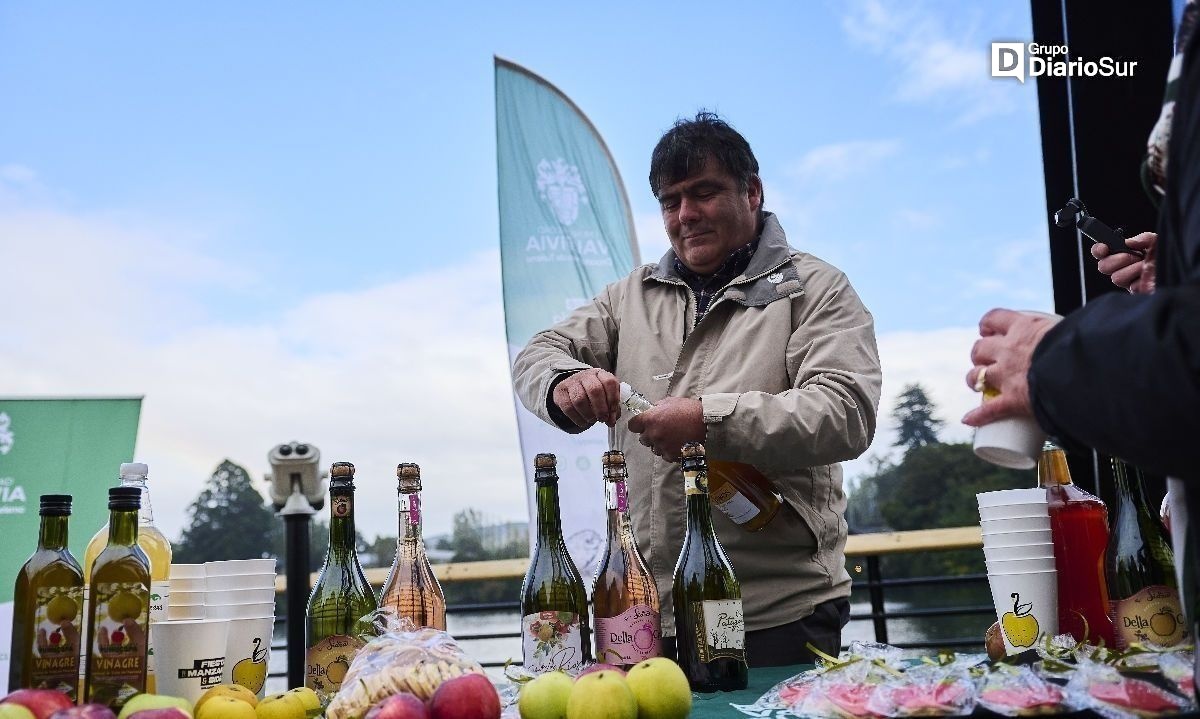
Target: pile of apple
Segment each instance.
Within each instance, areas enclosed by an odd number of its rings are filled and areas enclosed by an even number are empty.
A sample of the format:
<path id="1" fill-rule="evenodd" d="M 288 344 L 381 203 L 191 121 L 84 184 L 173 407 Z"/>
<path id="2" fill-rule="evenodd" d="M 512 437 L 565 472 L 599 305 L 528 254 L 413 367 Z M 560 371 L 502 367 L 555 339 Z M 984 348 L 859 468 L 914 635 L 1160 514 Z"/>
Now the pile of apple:
<path id="1" fill-rule="evenodd" d="M 609 664 L 594 664 L 574 679 L 561 671 L 544 674 L 531 681 L 521 689 L 518 706 L 522 719 L 655 719 L 685 719 L 691 710 L 691 690 L 686 676 L 674 661 L 660 657 L 638 663 L 627 672 Z"/>
<path id="2" fill-rule="evenodd" d="M 0 719 L 309 719 L 321 713 L 321 703 L 315 692 L 307 688 L 300 688 L 259 700 L 253 692 L 237 684 L 224 684 L 207 690 L 194 705 L 185 698 L 144 693 L 133 696 L 121 708 L 119 714 L 102 704 L 84 704 L 76 707 L 67 695 L 57 690 L 25 689 L 14 691 L 0 701 Z"/>
<path id="3" fill-rule="evenodd" d="M 411 693 L 401 692 L 380 701 L 369 709 L 363 719 L 499 719 L 501 715 L 501 705 L 499 696 L 491 682 L 486 676 L 475 672 L 442 681 L 427 703 Z"/>

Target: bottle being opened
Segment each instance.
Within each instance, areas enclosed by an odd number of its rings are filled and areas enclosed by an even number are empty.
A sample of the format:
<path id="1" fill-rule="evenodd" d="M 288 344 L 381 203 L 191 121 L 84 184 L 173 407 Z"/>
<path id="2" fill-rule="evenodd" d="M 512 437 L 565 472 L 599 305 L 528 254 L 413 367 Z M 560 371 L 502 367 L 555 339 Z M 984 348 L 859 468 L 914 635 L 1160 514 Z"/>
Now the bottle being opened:
<path id="1" fill-rule="evenodd" d="M 555 670 L 578 671 L 591 659 L 589 620 L 587 598 L 579 572 L 569 554 L 563 538 L 560 517 L 556 459 L 553 454 L 543 453 L 535 457 L 535 473 L 537 516 L 536 542 L 522 588 L 521 623 L 523 663 L 526 670 L 538 674 Z"/>
<path id="2" fill-rule="evenodd" d="M 740 585 L 712 527 L 704 449 L 700 443 L 690 442 L 682 447 L 682 465 L 687 508 L 687 523 L 683 546 L 676 565 L 673 580 L 673 607 L 675 619 L 678 662 L 688 678 L 692 690 L 698 692 L 745 690 L 748 680 L 748 667 L 745 650 L 745 626 Z"/>
<path id="3" fill-rule="evenodd" d="M 711 503 L 733 522 L 746 531 L 756 532 L 767 526 L 779 510 L 782 500 L 767 478 L 753 466 L 744 463 L 709 459 L 708 464 L 709 492 Z M 620 387 L 620 400 L 624 409 L 634 416 L 655 407 L 648 399 L 636 392 L 627 383 L 621 382 Z"/>
<path id="4" fill-rule="evenodd" d="M 627 470 L 623 453 L 619 451 L 604 452 L 602 460 L 608 517 L 606 549 L 597 570 L 592 593 L 595 627 L 597 661 L 617 665 L 627 670 L 638 662 L 661 655 L 660 603 L 655 581 L 636 542 L 628 509 Z"/>

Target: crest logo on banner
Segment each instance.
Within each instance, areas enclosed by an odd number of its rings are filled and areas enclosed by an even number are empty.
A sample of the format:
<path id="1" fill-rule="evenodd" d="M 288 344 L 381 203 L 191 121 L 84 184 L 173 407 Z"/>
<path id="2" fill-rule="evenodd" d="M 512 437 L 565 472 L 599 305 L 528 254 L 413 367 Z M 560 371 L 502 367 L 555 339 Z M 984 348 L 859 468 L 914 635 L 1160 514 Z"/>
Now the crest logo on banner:
<path id="1" fill-rule="evenodd" d="M 11 419 L 6 412 L 0 412 L 0 455 L 7 455 L 11 450 L 13 446 L 15 436 L 11 429 Z"/>
<path id="2" fill-rule="evenodd" d="M 587 193 L 577 166 L 568 164 L 563 158 L 557 158 L 553 162 L 543 159 L 537 165 L 537 185 L 540 197 L 549 204 L 559 222 L 565 226 L 570 226 L 578 219 L 580 205 L 589 203 Z"/>

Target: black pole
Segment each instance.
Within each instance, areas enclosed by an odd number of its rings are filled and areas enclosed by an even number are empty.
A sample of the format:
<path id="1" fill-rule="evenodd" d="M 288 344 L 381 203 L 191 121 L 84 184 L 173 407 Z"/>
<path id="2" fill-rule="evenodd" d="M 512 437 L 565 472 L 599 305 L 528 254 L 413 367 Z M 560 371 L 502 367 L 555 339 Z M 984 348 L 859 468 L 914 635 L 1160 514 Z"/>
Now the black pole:
<path id="1" fill-rule="evenodd" d="M 286 533 L 286 552 L 285 565 L 287 589 L 286 595 L 287 637 L 287 672 L 289 689 L 304 686 L 306 645 L 305 630 L 305 620 L 310 589 L 309 578 L 310 556 L 309 543 L 311 512 L 284 513 Z"/>

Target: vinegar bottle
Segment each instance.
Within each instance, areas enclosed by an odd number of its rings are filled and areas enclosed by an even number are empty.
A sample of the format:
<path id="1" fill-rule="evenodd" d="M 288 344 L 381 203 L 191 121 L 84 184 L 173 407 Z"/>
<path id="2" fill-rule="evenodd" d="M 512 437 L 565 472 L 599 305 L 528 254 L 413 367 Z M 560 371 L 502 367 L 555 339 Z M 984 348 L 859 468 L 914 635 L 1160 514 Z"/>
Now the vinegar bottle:
<path id="1" fill-rule="evenodd" d="M 1057 570 L 1059 631 L 1072 634 L 1075 638 L 1114 647 L 1115 641 L 1105 577 L 1105 559 L 1109 536 L 1107 523 L 1108 513 L 1103 501 L 1074 484 L 1070 475 L 1065 452 L 1051 442 L 1046 442 L 1038 460 L 1038 484 L 1046 490 Z"/>
<path id="2" fill-rule="evenodd" d="M 379 605 L 386 613 L 398 618 L 407 618 L 417 627 L 427 627 L 446 630 L 446 604 L 443 592 L 430 566 L 421 534 L 421 512 L 420 493 L 422 488 L 419 465 L 411 463 L 402 463 L 397 467 L 398 487 L 399 537 L 396 558 L 382 590 Z"/>
<path id="3" fill-rule="evenodd" d="M 592 593 L 595 622 L 596 652 L 597 661 L 617 665 L 627 670 L 639 662 L 661 654 L 660 603 L 655 581 L 636 543 L 628 510 L 627 470 L 623 453 L 619 451 L 604 452 L 602 460 L 608 518 L 606 549 L 597 570 Z"/>
<path id="4" fill-rule="evenodd" d="M 708 464 L 709 490 L 710 501 L 732 521 L 746 531 L 756 532 L 767 526 L 779 510 L 782 500 L 767 478 L 753 466 L 743 463 L 709 459 Z M 642 395 L 636 392 L 626 383 L 622 382 L 620 386 L 620 399 L 623 407 L 634 416 L 652 408 L 653 404 Z"/>

